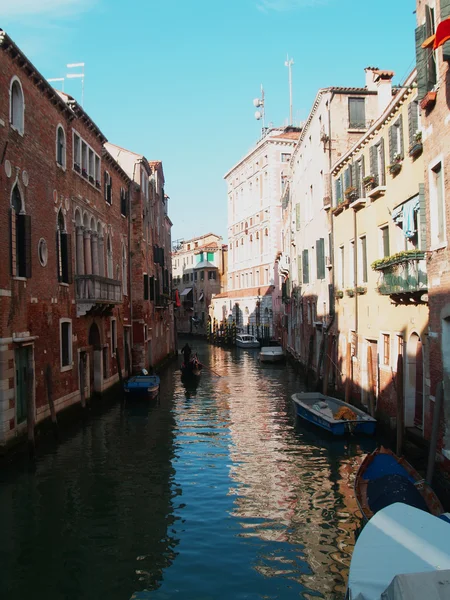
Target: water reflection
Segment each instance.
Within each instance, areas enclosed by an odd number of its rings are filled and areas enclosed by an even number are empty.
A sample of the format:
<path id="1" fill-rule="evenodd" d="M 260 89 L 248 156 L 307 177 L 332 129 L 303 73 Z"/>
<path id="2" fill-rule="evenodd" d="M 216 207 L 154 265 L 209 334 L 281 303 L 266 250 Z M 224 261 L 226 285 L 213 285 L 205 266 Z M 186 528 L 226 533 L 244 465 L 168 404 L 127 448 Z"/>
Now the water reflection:
<path id="1" fill-rule="evenodd" d="M 118 405 L 96 416 L 85 428 L 69 434 L 60 447 L 43 451 L 34 472 L 20 465 L 1 473 L 0 506 L 5 522 L 0 571 L 0 598 L 89 598 L 167 600 L 178 597 L 184 600 L 244 598 L 255 599 L 342 598 L 358 519 L 352 481 L 360 455 L 374 447 L 375 441 L 362 439 L 337 440 L 296 419 L 289 396 L 303 387 L 299 378 L 289 365 L 259 365 L 256 353 L 238 349 L 231 351 L 198 343 L 195 349 L 206 366 L 199 381 L 182 381 L 177 362 L 162 376 L 160 403 L 127 404 L 122 412 Z"/>

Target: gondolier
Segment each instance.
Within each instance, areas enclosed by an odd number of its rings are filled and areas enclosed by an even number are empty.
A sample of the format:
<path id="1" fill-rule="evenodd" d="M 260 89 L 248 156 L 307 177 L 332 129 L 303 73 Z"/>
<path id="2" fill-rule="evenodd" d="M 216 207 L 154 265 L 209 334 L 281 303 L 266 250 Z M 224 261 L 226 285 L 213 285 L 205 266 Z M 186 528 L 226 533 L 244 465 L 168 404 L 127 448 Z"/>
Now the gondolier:
<path id="1" fill-rule="evenodd" d="M 181 351 L 183 355 L 184 361 L 184 365 L 188 366 L 191 356 L 192 352 L 190 347 L 188 343 L 186 343 L 184 347 L 183 347 Z"/>

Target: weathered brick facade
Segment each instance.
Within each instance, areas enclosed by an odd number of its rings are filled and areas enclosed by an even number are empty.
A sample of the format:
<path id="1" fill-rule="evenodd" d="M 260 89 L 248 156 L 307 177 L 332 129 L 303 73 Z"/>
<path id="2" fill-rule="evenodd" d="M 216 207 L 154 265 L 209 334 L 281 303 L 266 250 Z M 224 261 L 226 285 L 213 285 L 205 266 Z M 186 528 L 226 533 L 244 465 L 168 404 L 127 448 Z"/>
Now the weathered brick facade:
<path id="1" fill-rule="evenodd" d="M 430 391 L 430 415 L 432 416 L 437 386 L 439 382 L 444 381 L 444 406 L 440 440 L 440 448 L 448 466 L 450 467 L 450 270 L 450 254 L 448 246 L 450 238 L 450 204 L 447 199 L 450 188 L 450 137 L 448 133 L 449 124 L 450 74 L 448 62 L 449 54 L 448 43 L 434 51 L 431 46 L 423 49 L 422 45 L 442 20 L 450 17 L 450 2 L 446 0 L 437 0 L 431 4 L 423 0 L 417 0 L 417 17 L 416 42 L 418 81 L 418 96 L 421 103 L 421 120 L 423 132 L 426 207 L 427 213 L 427 267 L 429 287 L 429 305 L 430 313 L 428 337 L 429 341 Z"/>
<path id="2" fill-rule="evenodd" d="M 117 347 L 123 372 L 131 370 L 133 285 L 130 281 L 130 235 L 137 233 L 130 228 L 129 206 L 135 207 L 139 199 L 139 188 L 104 146 L 106 138 L 92 120 L 72 98 L 53 89 L 7 36 L 0 31 L 0 86 L 6 93 L 0 95 L 0 220 L 3 232 L 3 242 L 0 246 L 0 446 L 9 442 L 27 428 L 27 414 L 39 422 L 49 416 L 51 399 L 57 411 L 104 391 L 118 382 Z M 159 361 L 174 348 L 172 324 L 172 343 L 155 355 Z M 134 229 L 138 230 L 141 217 L 132 222 Z M 142 276 L 135 290 L 142 292 Z M 149 324 L 152 316 L 147 313 L 142 316 Z M 170 230 L 164 224 L 170 247 Z"/>

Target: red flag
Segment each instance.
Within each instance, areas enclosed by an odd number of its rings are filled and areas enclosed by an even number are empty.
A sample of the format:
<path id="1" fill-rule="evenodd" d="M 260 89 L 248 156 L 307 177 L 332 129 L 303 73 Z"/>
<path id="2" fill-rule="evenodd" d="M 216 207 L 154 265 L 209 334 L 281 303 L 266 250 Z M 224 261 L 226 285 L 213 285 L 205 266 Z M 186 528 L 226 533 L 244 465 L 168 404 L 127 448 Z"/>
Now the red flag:
<path id="1" fill-rule="evenodd" d="M 175 290 L 175 303 L 176 307 L 180 307 L 181 305 L 179 294 L 178 290 Z"/>
<path id="2" fill-rule="evenodd" d="M 433 49 L 437 49 L 447 41 L 450 40 L 450 18 L 447 18 L 439 23 L 436 31 L 434 40 Z"/>

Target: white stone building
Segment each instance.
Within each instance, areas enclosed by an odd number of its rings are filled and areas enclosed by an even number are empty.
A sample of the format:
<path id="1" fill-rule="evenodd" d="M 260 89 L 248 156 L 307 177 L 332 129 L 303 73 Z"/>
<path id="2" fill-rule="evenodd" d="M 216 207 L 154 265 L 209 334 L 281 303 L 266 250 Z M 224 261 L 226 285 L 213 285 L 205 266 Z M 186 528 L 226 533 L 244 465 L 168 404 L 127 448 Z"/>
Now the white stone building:
<path id="1" fill-rule="evenodd" d="M 220 321 L 233 319 L 238 327 L 249 327 L 253 330 L 264 327 L 273 336 L 281 303 L 281 298 L 278 287 L 278 275 L 276 267 L 276 258 L 280 243 L 281 211 L 281 198 L 290 159 L 296 142 L 300 134 L 300 129 L 293 127 L 269 129 L 252 150 L 227 172 L 224 178 L 227 184 L 228 204 L 228 282 L 227 291 L 214 296 L 210 313 L 212 317 Z"/>

